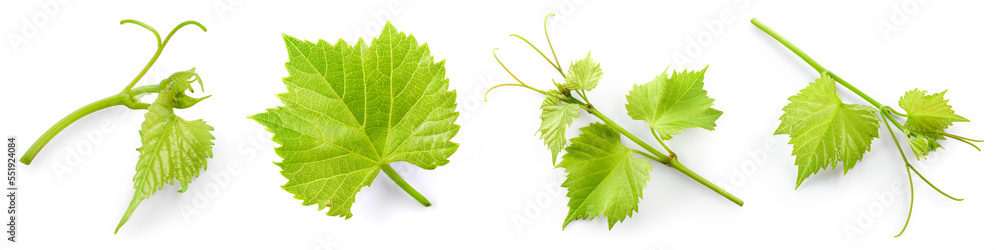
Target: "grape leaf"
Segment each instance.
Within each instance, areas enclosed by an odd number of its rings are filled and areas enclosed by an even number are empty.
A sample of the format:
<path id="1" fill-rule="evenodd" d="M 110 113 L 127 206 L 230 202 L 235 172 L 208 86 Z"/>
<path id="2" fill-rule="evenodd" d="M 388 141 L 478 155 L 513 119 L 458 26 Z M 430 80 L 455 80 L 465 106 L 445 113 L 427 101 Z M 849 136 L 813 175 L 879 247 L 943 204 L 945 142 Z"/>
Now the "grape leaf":
<path id="1" fill-rule="evenodd" d="M 352 217 L 350 208 L 359 189 L 370 185 L 380 170 L 391 169 L 388 164 L 392 162 L 408 162 L 421 168 L 430 170 L 448 163 L 448 157 L 457 150 L 458 144 L 450 141 L 460 127 L 453 123 L 458 116 L 455 91 L 449 91 L 443 61 L 435 63 L 426 44 L 420 45 L 413 36 L 399 32 L 388 22 L 379 36 L 368 45 L 361 41 L 352 46 L 339 39 L 335 45 L 322 40 L 315 44 L 283 34 L 290 60 L 286 65 L 289 76 L 283 79 L 288 91 L 277 95 L 284 105 L 250 117 L 274 133 L 273 140 L 282 146 L 274 150 L 284 161 L 277 163 L 288 182 L 282 187 L 305 205 L 318 204 L 319 210 L 329 207 L 328 216 Z"/>
<path id="2" fill-rule="evenodd" d="M 126 223 L 141 201 L 145 200 L 163 187 L 165 183 L 173 184 L 176 179 L 182 187 L 178 192 L 185 192 L 193 177 L 198 177 L 201 170 L 207 169 L 207 159 L 212 157 L 212 148 L 214 137 L 210 132 L 214 129 L 202 120 L 188 121 L 174 114 L 173 108 L 178 104 L 178 97 L 190 98 L 182 92 L 193 88 L 189 85 L 194 80 L 187 80 L 193 77 L 200 82 L 193 70 L 178 72 L 161 82 L 161 90 L 154 102 L 150 104 L 145 119 L 141 125 L 140 136 L 143 145 L 137 149 L 140 153 L 134 178 L 134 186 L 135 192 L 127 210 L 116 228 L 115 233 Z M 203 100 L 208 96 L 194 100 Z"/>
<path id="3" fill-rule="evenodd" d="M 930 95 L 926 95 L 927 91 L 923 91 L 915 89 L 905 93 L 900 99 L 899 104 L 901 108 L 907 111 L 907 119 L 904 128 L 916 131 L 935 132 L 942 132 L 954 122 L 969 122 L 969 120 L 956 114 L 951 107 L 943 97 L 946 91 Z"/>
<path id="4" fill-rule="evenodd" d="M 553 164 L 555 164 L 558 154 L 565 148 L 566 140 L 566 129 L 575 119 L 579 117 L 581 107 L 577 104 L 565 103 L 553 96 L 547 96 L 541 105 L 542 113 L 540 117 L 542 121 L 538 131 L 544 144 L 548 146 L 552 153 Z M 553 90 L 553 93 L 559 91 Z"/>
<path id="5" fill-rule="evenodd" d="M 573 90 L 583 90 L 590 91 L 596 87 L 603 74 L 600 64 L 591 58 L 589 51 L 587 57 L 583 59 L 575 61 L 570 65 L 566 79 L 566 88 Z"/>
<path id="6" fill-rule="evenodd" d="M 644 120 L 667 141 L 674 135 L 687 128 L 700 127 L 711 131 L 716 126 L 715 122 L 723 112 L 712 108 L 714 99 L 708 97 L 707 92 L 703 88 L 704 84 L 703 80 L 707 67 L 700 71 L 691 71 L 685 70 L 680 73 L 675 72 L 669 78 L 666 70 L 648 83 L 641 85 L 636 84 L 626 97 L 627 101 L 626 107 L 629 116 L 636 120 Z"/>
<path id="7" fill-rule="evenodd" d="M 918 159 L 925 158 L 927 154 L 942 146 L 936 141 L 945 139 L 942 133 L 955 122 L 969 122 L 969 120 L 956 114 L 944 98 L 945 91 L 927 96 L 927 91 L 923 91 L 918 89 L 914 89 L 905 93 L 899 100 L 899 106 L 907 112 L 907 119 L 903 127 L 908 130 L 908 139 L 910 147 L 914 154 Z"/>
<path id="8" fill-rule="evenodd" d="M 650 177 L 651 164 L 647 160 L 636 157 L 620 140 L 620 134 L 608 126 L 600 123 L 595 123 L 581 129 L 582 133 L 579 137 L 573 139 L 557 168 L 564 168 L 568 175 L 562 186 L 568 188 L 569 212 L 564 222 L 563 229 L 573 220 L 586 219 L 602 216 L 608 219 L 609 229 L 637 210 L 639 200 Z"/>
<path id="9" fill-rule="evenodd" d="M 836 92 L 834 79 L 825 74 L 795 95 L 789 98 L 790 103 L 782 109 L 786 112 L 780 117 L 781 123 L 774 134 L 788 134 L 794 151 L 791 153 L 796 156 L 795 163 L 799 167 L 796 183 L 796 188 L 808 177 L 827 167 L 834 168 L 838 162 L 843 162 L 845 174 L 855 165 L 870 148 L 871 141 L 878 136 L 878 113 L 876 109 L 867 105 L 845 104 Z"/>

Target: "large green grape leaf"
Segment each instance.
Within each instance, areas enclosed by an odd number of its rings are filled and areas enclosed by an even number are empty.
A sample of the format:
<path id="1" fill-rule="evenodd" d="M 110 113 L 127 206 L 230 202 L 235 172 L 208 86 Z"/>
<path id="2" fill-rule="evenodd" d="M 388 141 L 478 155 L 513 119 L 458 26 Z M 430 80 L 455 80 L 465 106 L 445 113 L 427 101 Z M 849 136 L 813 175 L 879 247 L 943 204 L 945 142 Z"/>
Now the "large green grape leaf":
<path id="1" fill-rule="evenodd" d="M 907 134 L 911 149 L 918 159 L 925 158 L 927 154 L 942 146 L 936 141 L 945 139 L 943 134 L 947 128 L 955 122 L 969 122 L 969 120 L 956 114 L 944 98 L 945 91 L 927 96 L 927 91 L 923 91 L 918 89 L 914 89 L 905 93 L 899 100 L 899 106 L 907 112 L 907 118 L 904 128 L 909 130 Z"/>
<path id="2" fill-rule="evenodd" d="M 195 99 L 189 97 L 182 92 L 191 88 L 191 77 L 195 77 L 200 81 L 191 70 L 176 73 L 161 83 L 162 90 L 150 106 L 141 127 L 140 134 L 142 145 L 138 150 L 140 154 L 136 167 L 136 174 L 134 178 L 134 196 L 115 231 L 115 234 L 126 223 L 139 204 L 159 190 L 168 182 L 171 186 L 176 179 L 181 186 L 180 192 L 185 192 L 193 177 L 198 177 L 201 171 L 207 168 L 207 159 L 212 157 L 212 148 L 214 136 L 209 132 L 214 129 L 202 120 L 188 121 L 174 114 L 173 108 L 182 105 L 184 100 L 202 100 L 207 97 Z"/>
<path id="3" fill-rule="evenodd" d="M 647 160 L 636 157 L 620 140 L 620 134 L 608 126 L 600 123 L 595 123 L 587 127 L 581 128 L 582 134 L 578 137 L 571 140 L 571 145 L 566 148 L 567 152 L 557 167 L 564 168 L 568 175 L 562 186 L 568 188 L 569 212 L 564 222 L 563 229 L 573 220 L 582 219 L 592 219 L 599 216 L 607 217 L 610 230 L 618 222 L 622 221 L 636 211 L 644 189 L 650 177 L 651 164 Z"/>
<path id="4" fill-rule="evenodd" d="M 566 128 L 579 116 L 581 105 L 561 102 L 558 98 L 551 96 L 547 96 L 543 102 L 541 108 L 542 110 L 540 127 L 538 131 L 544 144 L 548 146 L 552 153 L 553 164 L 555 164 L 558 153 L 562 151 L 565 147 L 566 141 Z M 558 92 L 553 90 L 552 92 Z"/>
<path id="5" fill-rule="evenodd" d="M 791 153 L 796 156 L 795 163 L 798 167 L 798 174 L 796 182 L 796 188 L 808 177 L 827 167 L 835 167 L 838 162 L 843 162 L 845 175 L 870 148 L 871 141 L 878 136 L 879 122 L 877 110 L 869 105 L 845 104 L 836 92 L 834 79 L 825 74 L 802 90 L 796 95 L 789 98 L 790 103 L 782 109 L 786 112 L 780 117 L 781 123 L 774 134 L 788 134 L 794 151 Z"/>
<path id="6" fill-rule="evenodd" d="M 250 117 L 274 133 L 273 140 L 282 146 L 274 150 L 284 161 L 277 163 L 288 182 L 282 187 L 306 205 L 318 204 L 319 210 L 329 207 L 328 216 L 352 217 L 350 209 L 356 194 L 362 187 L 370 185 L 378 173 L 392 162 L 408 162 L 424 169 L 433 169 L 448 163 L 448 157 L 457 150 L 458 144 L 450 141 L 460 128 L 454 122 L 458 116 L 455 91 L 448 91 L 448 80 L 445 76 L 444 62 L 434 62 L 427 45 L 418 44 L 415 38 L 398 31 L 388 22 L 379 36 L 368 45 L 361 41 L 352 46 L 340 39 L 335 45 L 319 39 L 318 44 L 298 39 L 287 35 L 283 35 L 290 61 L 285 66 L 290 75 L 283 79 L 288 91 L 277 95 L 284 105 Z"/>
<path id="7" fill-rule="evenodd" d="M 650 82 L 642 85 L 635 85 L 626 98 L 628 102 L 626 106 L 629 115 L 636 120 L 644 120 L 665 140 L 670 139 L 674 135 L 687 128 L 700 127 L 711 131 L 716 126 L 715 122 L 723 112 L 712 108 L 714 99 L 708 97 L 707 92 L 703 88 L 704 84 L 703 80 L 707 67 L 700 71 L 684 71 L 680 73 L 675 72 L 669 78 L 666 70 Z"/>

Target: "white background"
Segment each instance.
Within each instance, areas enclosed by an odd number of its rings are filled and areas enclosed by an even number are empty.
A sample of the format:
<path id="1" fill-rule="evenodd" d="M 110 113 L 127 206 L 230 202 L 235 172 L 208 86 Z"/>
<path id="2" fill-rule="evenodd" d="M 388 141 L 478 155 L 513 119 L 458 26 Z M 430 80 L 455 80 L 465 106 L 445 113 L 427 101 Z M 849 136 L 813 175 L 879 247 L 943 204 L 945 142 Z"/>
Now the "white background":
<path id="1" fill-rule="evenodd" d="M 558 249 L 669 249 L 761 247 L 785 249 L 812 248 L 880 248 L 994 247 L 1000 218 L 997 214 L 996 111 L 995 99 L 1000 55 L 995 1 L 687 1 L 624 2 L 620 1 L 412 1 L 402 0 L 354 2 L 270 1 L 55 2 L 50 1 L 5 1 L 0 8 L 0 82 L 3 98 L 0 134 L 18 136 L 22 153 L 45 129 L 75 108 L 120 91 L 142 67 L 154 50 L 153 35 L 137 26 L 117 24 L 122 19 L 139 19 L 166 33 L 182 20 L 199 20 L 209 28 L 207 33 L 188 26 L 177 34 L 141 84 L 154 84 L 172 72 L 197 67 L 212 98 L 178 114 L 189 119 L 203 118 L 216 129 L 215 158 L 183 195 L 170 185 L 142 203 L 118 235 L 112 234 L 133 193 L 132 182 L 143 112 L 116 107 L 87 116 L 61 133 L 40 153 L 32 165 L 20 167 L 18 243 L 0 242 L 2 248 L 32 249 L 88 246 L 111 249 L 255 248 L 260 249 Z M 423 208 L 382 174 L 358 195 L 350 221 L 328 215 L 305 206 L 279 187 L 284 183 L 267 132 L 247 116 L 277 105 L 287 55 L 280 34 L 285 33 L 308 40 L 371 40 L 388 17 L 398 29 L 428 43 L 436 60 L 447 60 L 448 77 L 458 94 L 461 130 L 453 140 L 462 145 L 447 165 L 430 172 L 405 164 L 393 164 L 403 177 L 435 205 Z M 646 83 L 666 67 L 699 69 L 710 63 L 705 86 L 717 109 L 725 111 L 714 131 L 691 129 L 668 142 L 689 168 L 747 201 L 741 208 L 674 170 L 655 163 L 638 212 L 609 232 L 605 219 L 572 222 L 564 231 L 560 227 L 567 210 L 562 171 L 552 167 L 549 152 L 536 136 L 541 96 L 519 88 L 498 88 L 485 103 L 481 97 L 488 86 L 513 81 L 491 57 L 492 48 L 520 78 L 539 88 L 548 88 L 556 74 L 531 48 L 507 34 L 518 33 L 543 47 L 542 18 L 555 12 L 548 27 L 563 66 L 591 51 L 604 69 L 604 78 L 589 97 L 602 112 L 650 142 L 645 123 L 629 119 L 624 109 L 625 95 L 634 83 Z M 904 92 L 917 87 L 934 92 L 945 90 L 957 112 L 973 122 L 954 125 L 951 132 L 985 140 L 982 153 L 952 140 L 917 167 L 938 186 L 965 201 L 948 200 L 914 177 L 916 203 L 909 229 L 900 238 L 893 238 L 905 222 L 910 194 L 903 165 L 884 127 L 864 160 L 844 176 L 841 168 L 821 172 L 793 190 L 796 172 L 787 136 L 772 136 L 786 99 L 819 75 L 813 69 L 748 22 L 753 16 L 762 20 L 825 65 L 882 103 L 894 105 Z M 597 120 L 584 113 L 572 128 L 577 128 Z M 840 87 L 846 102 L 860 103 L 864 101 Z"/>

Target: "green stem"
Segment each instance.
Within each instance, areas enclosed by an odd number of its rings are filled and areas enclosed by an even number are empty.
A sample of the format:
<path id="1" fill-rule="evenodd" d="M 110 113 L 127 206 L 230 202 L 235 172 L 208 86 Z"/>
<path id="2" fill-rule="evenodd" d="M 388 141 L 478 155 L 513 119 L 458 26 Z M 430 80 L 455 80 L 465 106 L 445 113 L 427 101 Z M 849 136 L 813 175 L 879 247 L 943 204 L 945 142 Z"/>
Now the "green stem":
<path id="1" fill-rule="evenodd" d="M 398 174 L 398 173 L 393 170 L 389 164 L 381 164 L 381 170 L 385 172 L 394 182 L 408 194 L 415 199 L 420 203 L 426 207 L 431 205 L 431 203 L 404 180 Z"/>
<path id="2" fill-rule="evenodd" d="M 584 102 L 586 102 L 586 104 L 591 104 L 589 100 L 586 95 L 586 91 L 577 90 L 573 91 L 575 92 L 580 96 L 581 96 Z"/>
<path id="3" fill-rule="evenodd" d="M 889 125 L 888 120 L 891 120 L 888 114 L 883 110 L 880 114 L 880 116 L 887 127 L 889 131 L 894 143 L 902 158 L 904 162 L 904 169 L 907 171 L 910 190 L 910 204 L 907 219 L 903 227 L 899 233 L 895 237 L 901 236 L 908 226 L 908 224 L 912 215 L 912 211 L 914 202 L 914 194 L 911 170 L 912 166 L 908 161 L 892 129 Z"/>
<path id="4" fill-rule="evenodd" d="M 71 124 L 83 117 L 100 110 L 114 106 L 121 105 L 125 105 L 138 95 L 146 93 L 156 93 L 158 90 L 158 85 L 148 85 L 133 89 L 129 91 L 116 94 L 99 100 L 86 105 L 70 113 L 48 129 L 42 136 L 38 138 L 26 152 L 20 160 L 24 164 L 29 165 L 42 148 L 48 144 L 54 137 Z M 137 103 L 129 108 L 136 109 L 145 109 L 149 104 Z"/>
<path id="5" fill-rule="evenodd" d="M 676 157 L 668 158 L 667 165 L 675 169 L 705 186 L 714 191 L 725 197 L 729 200 L 740 206 L 743 206 L 744 202 L 740 199 L 724 190 L 720 187 L 709 181 L 705 179 L 696 173 L 689 169 L 678 161 Z"/>
<path id="6" fill-rule="evenodd" d="M 628 149 L 633 152 L 644 156 L 650 159 L 657 159 L 657 157 L 651 155 L 643 151 L 634 149 Z"/>
<path id="7" fill-rule="evenodd" d="M 670 157 L 665 155 L 629 132 L 597 110 L 596 108 L 592 107 L 585 109 L 590 113 L 604 122 L 615 130 L 634 142 L 644 149 L 651 153 L 655 156 L 654 160 L 662 163 L 677 170 L 692 179 L 721 195 L 738 205 L 741 206 L 745 203 L 734 195 L 728 192 L 689 169 L 679 162 L 676 157 Z M 576 102 L 580 102 L 574 98 L 573 98 Z"/>
<path id="8" fill-rule="evenodd" d="M 877 108 L 880 109 L 884 106 L 872 98 L 835 74 L 826 69 L 800 49 L 778 33 L 755 18 L 753 18 L 750 22 L 783 45 L 794 53 L 822 75 L 825 74 L 830 75 L 834 80 L 850 90 L 870 103 Z"/>
<path id="9" fill-rule="evenodd" d="M 904 128 L 902 124 L 899 123 L 896 119 L 891 116 L 892 112 L 895 112 L 891 107 L 887 106 L 883 106 L 880 111 L 881 116 L 884 116 L 885 119 L 892 122 L 892 126 L 893 125 L 902 132 L 904 136 L 908 136 L 907 130 L 908 132 L 909 130 Z M 888 129 L 889 124 L 887 121 L 886 125 Z"/>
<path id="10" fill-rule="evenodd" d="M 604 122 L 623 135 L 637 144 L 644 149 L 651 153 L 655 156 L 654 160 L 665 163 L 668 156 L 662 153 L 643 141 L 638 138 L 634 135 L 626 130 L 599 111 L 595 108 L 590 107 L 587 111 Z"/>
<path id="11" fill-rule="evenodd" d="M 120 93 L 99 100 L 84 106 L 72 112 L 60 120 L 46 131 L 41 137 L 37 139 L 21 158 L 20 161 L 28 166 L 40 150 L 60 132 L 74 122 L 85 116 L 97 111 L 110 107 L 124 104 L 123 98 L 127 98 L 124 94 Z"/>
<path id="12" fill-rule="evenodd" d="M 908 115 L 904 113 L 899 112 L 892 108 L 887 106 L 883 107 L 892 113 L 898 116 L 904 117 L 908 117 Z"/>
<path id="13" fill-rule="evenodd" d="M 662 139 L 652 127 L 650 127 L 650 131 L 654 138 L 670 155 L 671 157 L 675 157 L 676 155 L 667 145 L 666 146 Z"/>
<path id="14" fill-rule="evenodd" d="M 833 73 L 828 71 L 827 73 L 836 81 L 856 94 L 864 99 L 877 108 L 886 107 L 869 96 L 852 85 Z M 896 119 L 889 119 L 894 121 Z"/>
<path id="15" fill-rule="evenodd" d="M 814 60 L 806 54 L 800 49 L 782 36 L 755 18 L 751 19 L 751 23 L 766 33 L 779 42 L 798 56 L 802 59 L 821 74 L 828 71 L 820 65 Z"/>

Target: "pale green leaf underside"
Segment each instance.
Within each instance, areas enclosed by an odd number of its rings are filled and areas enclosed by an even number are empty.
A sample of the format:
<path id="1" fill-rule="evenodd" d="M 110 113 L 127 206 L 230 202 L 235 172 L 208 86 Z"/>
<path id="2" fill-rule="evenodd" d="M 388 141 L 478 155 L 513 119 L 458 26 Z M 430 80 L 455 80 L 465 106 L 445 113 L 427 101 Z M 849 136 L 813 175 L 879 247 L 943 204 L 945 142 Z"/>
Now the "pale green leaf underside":
<path id="1" fill-rule="evenodd" d="M 565 103 L 555 97 L 547 96 L 541 105 L 542 112 L 540 116 L 541 122 L 539 130 L 540 137 L 552 152 L 552 156 L 553 164 L 555 164 L 558 154 L 565 148 L 566 142 L 566 129 L 579 115 L 581 107 L 577 104 Z"/>
<path id="2" fill-rule="evenodd" d="M 863 154 L 869 150 L 871 141 L 878 136 L 879 123 L 878 112 L 873 107 L 854 104 L 845 104 L 836 92 L 834 80 L 825 74 L 795 95 L 789 98 L 790 103 L 782 109 L 786 112 L 780 117 L 781 123 L 774 134 L 788 134 L 793 148 L 792 155 L 796 156 L 795 163 L 798 167 L 798 176 L 796 182 L 796 188 L 808 177 L 827 167 L 835 167 L 838 162 L 843 162 L 845 174 L 861 159 Z"/>
<path id="3" fill-rule="evenodd" d="M 707 67 L 700 71 L 684 71 L 680 73 L 675 72 L 669 78 L 666 70 L 648 83 L 640 85 L 635 85 L 626 98 L 628 102 L 626 106 L 629 115 L 636 120 L 645 120 L 665 141 L 686 128 L 700 127 L 711 131 L 716 126 L 715 122 L 723 112 L 712 108 L 714 99 L 707 97 L 703 80 Z"/>
<path id="4" fill-rule="evenodd" d="M 587 57 L 583 59 L 575 61 L 570 65 L 566 78 L 566 88 L 572 90 L 583 90 L 590 91 L 596 87 L 603 74 L 600 64 L 591 58 L 589 51 Z"/>
<path id="5" fill-rule="evenodd" d="M 647 160 L 636 157 L 620 140 L 620 134 L 608 126 L 600 123 L 595 123 L 581 129 L 582 133 L 579 137 L 572 139 L 565 155 L 557 167 L 564 168 L 568 175 L 562 186 L 568 188 L 569 212 L 564 222 L 563 229 L 573 220 L 586 219 L 602 216 L 608 219 L 609 230 L 616 223 L 622 221 L 638 209 L 638 203 L 642 196 L 642 191 L 648 182 L 651 165 Z"/>
<path id="6" fill-rule="evenodd" d="M 306 205 L 318 204 L 320 210 L 329 207 L 328 215 L 348 218 L 352 216 L 350 209 L 356 194 L 362 187 L 370 185 L 382 166 L 392 162 L 408 162 L 424 169 L 433 169 L 448 162 L 447 158 L 457 150 L 458 144 L 449 140 L 458 132 L 455 91 L 449 91 L 443 61 L 435 63 L 426 44 L 419 45 L 414 37 L 400 32 L 387 23 L 381 34 L 368 45 L 361 41 L 352 46 L 340 39 L 335 45 L 322 40 L 315 44 L 286 35 L 283 36 L 291 60 L 285 66 L 290 75 L 283 79 L 288 91 L 277 95 L 284 105 L 250 117 L 274 133 L 273 140 L 282 146 L 274 150 L 284 160 L 277 164 L 288 181 L 283 187 Z"/>
<path id="7" fill-rule="evenodd" d="M 944 98 L 945 91 L 927 96 L 927 91 L 923 91 L 915 89 L 905 93 L 899 100 L 899 106 L 907 112 L 907 120 L 903 127 L 908 130 L 908 136 L 910 147 L 917 159 L 925 159 L 926 155 L 942 146 L 936 141 L 945 139 L 942 133 L 955 122 L 969 122 L 969 120 L 956 114 Z"/>
<path id="8" fill-rule="evenodd" d="M 188 121 L 175 115 L 173 109 L 179 97 L 187 97 L 181 92 L 190 87 L 174 88 L 172 84 L 159 93 L 156 99 L 150 106 L 141 127 L 140 134 L 142 145 L 138 150 L 140 154 L 136 167 L 136 174 L 134 178 L 135 193 L 129 206 L 115 232 L 126 223 L 139 204 L 159 190 L 166 184 L 172 185 L 175 180 L 182 186 L 180 192 L 184 192 L 193 178 L 199 176 L 200 171 L 207 167 L 207 159 L 212 157 L 212 148 L 214 136 L 209 132 L 214 129 L 201 120 Z"/>

